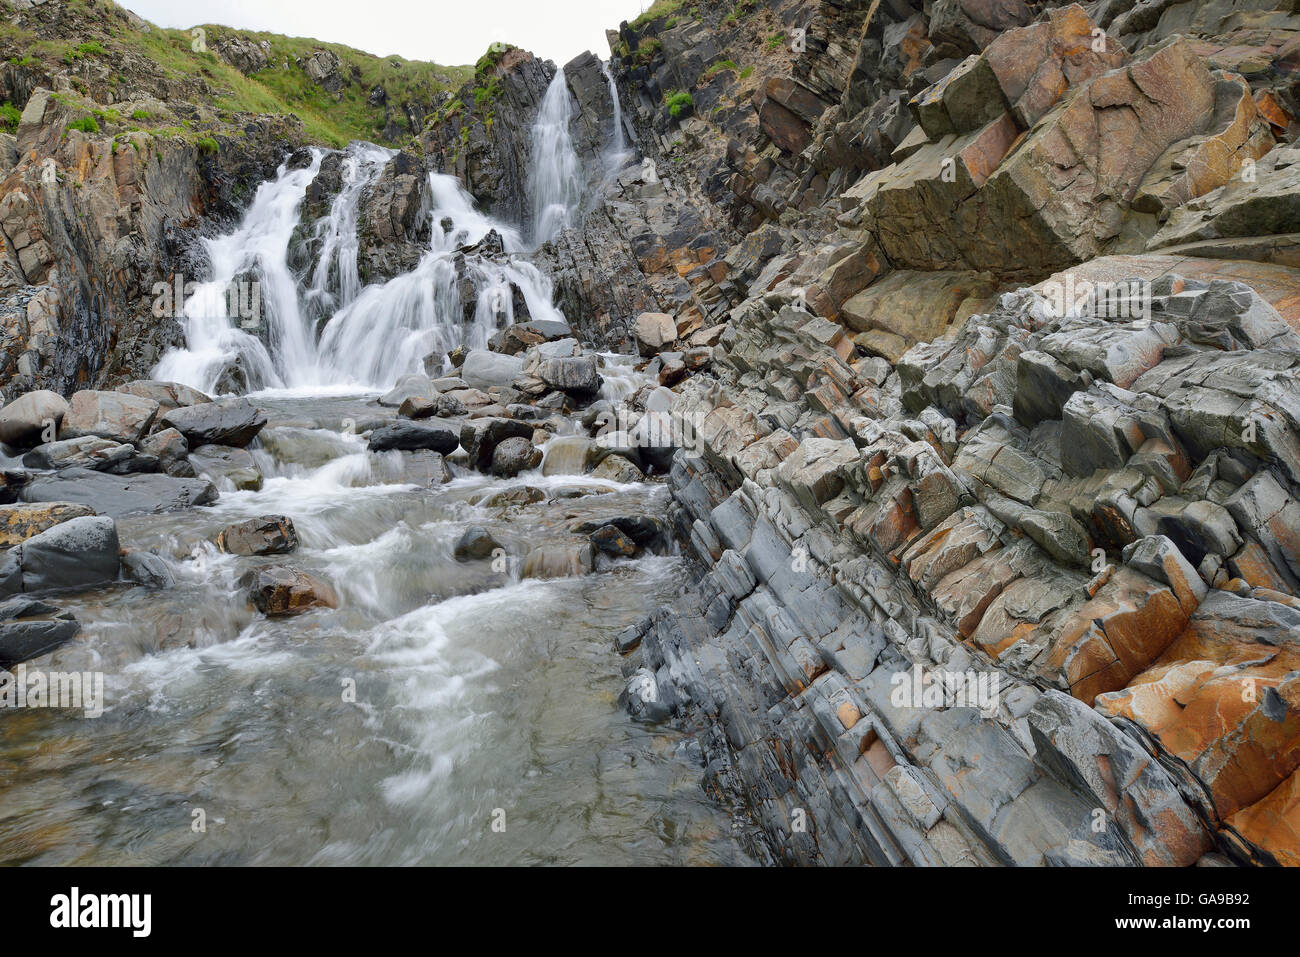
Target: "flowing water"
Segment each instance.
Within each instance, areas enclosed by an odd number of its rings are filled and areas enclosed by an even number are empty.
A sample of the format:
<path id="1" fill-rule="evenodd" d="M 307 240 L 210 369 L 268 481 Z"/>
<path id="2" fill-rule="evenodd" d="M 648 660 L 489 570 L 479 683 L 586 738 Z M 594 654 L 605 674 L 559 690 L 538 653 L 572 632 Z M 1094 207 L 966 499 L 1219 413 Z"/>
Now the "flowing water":
<path id="1" fill-rule="evenodd" d="M 583 187 L 581 167 L 570 135 L 570 122 L 573 114 L 572 100 L 564 73 L 560 68 L 551 82 L 545 94 L 532 130 L 530 190 L 533 202 L 533 246 L 539 246 L 553 239 L 564 229 L 574 224 L 575 215 L 581 206 Z"/>
<path id="2" fill-rule="evenodd" d="M 261 492 L 225 492 L 214 507 L 118 520 L 123 548 L 153 550 L 168 562 L 177 584 L 161 591 L 123 584 L 59 601 L 84 624 L 82 635 L 39 663 L 46 670 L 104 672 L 107 710 L 97 719 L 54 709 L 7 712 L 0 726 L 0 864 L 328 864 L 745 863 L 731 816 L 705 796 L 697 744 L 669 730 L 633 723 L 615 701 L 623 685 L 612 636 L 670 599 L 681 583 L 680 559 L 660 555 L 609 563 L 586 577 L 521 581 L 517 559 L 531 544 L 573 541 L 572 523 L 623 514 L 663 515 L 666 488 L 533 473 L 505 482 L 469 472 L 433 489 L 404 471 L 402 453 L 370 453 L 340 423 L 390 414 L 364 397 L 281 394 L 253 397 L 272 417 L 255 453 L 267 477 Z M 334 584 L 341 606 L 283 620 L 265 618 L 246 606 L 237 579 L 249 567 L 285 561 Z M 292 516 L 303 544 L 291 556 L 248 558 L 223 555 L 203 544 L 228 523 L 268 513 Z M 470 523 L 488 528 L 515 558 L 497 572 L 489 561 L 458 563 L 452 546 Z M 526 483 L 545 492 L 545 501 L 523 507 L 485 503 L 495 491 Z M 199 810 L 207 831 L 193 830 Z"/>

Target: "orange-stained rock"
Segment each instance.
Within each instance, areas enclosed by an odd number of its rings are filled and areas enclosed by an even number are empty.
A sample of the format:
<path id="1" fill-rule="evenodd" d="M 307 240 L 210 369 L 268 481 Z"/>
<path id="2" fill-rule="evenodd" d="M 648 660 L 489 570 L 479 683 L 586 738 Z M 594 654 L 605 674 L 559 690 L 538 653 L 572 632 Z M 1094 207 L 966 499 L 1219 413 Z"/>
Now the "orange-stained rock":
<path id="1" fill-rule="evenodd" d="M 1241 836 L 1267 851 L 1283 866 L 1300 867 L 1300 772 L 1296 772 L 1262 799 L 1237 811 L 1225 822 L 1237 830 Z"/>

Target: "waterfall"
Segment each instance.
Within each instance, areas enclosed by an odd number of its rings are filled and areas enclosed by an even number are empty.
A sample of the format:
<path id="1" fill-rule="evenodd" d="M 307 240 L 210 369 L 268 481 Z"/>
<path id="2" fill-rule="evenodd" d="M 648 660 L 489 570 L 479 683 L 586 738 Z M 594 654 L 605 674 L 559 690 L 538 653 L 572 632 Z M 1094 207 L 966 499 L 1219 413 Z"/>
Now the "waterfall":
<path id="1" fill-rule="evenodd" d="M 561 230 L 568 227 L 581 204 L 583 188 L 580 164 L 568 129 L 572 115 L 572 104 L 564 72 L 561 68 L 556 73 L 545 94 L 532 130 L 532 147 L 530 184 L 533 200 L 533 246 L 538 246 L 555 238 Z"/>
<path id="2" fill-rule="evenodd" d="M 612 140 L 605 156 L 606 176 L 619 172 L 624 167 L 632 156 L 632 152 L 628 147 L 622 116 L 621 107 L 617 86 L 607 61 L 601 61 L 601 69 L 607 81 L 612 104 L 613 126 Z"/>
<path id="3" fill-rule="evenodd" d="M 309 337 L 299 314 L 297 282 L 287 263 L 286 252 L 299 218 L 299 208 L 307 189 L 319 170 L 324 153 L 313 149 L 309 166 L 290 170 L 286 162 L 279 168 L 275 179 L 261 184 L 240 226 L 230 234 L 204 241 L 212 269 L 212 279 L 199 285 L 185 301 L 183 322 L 187 347 L 166 352 L 153 373 L 157 378 L 186 383 L 209 392 L 215 389 L 231 364 L 238 361 L 251 389 L 282 387 L 285 383 L 284 370 L 297 367 L 310 359 Z M 251 332 L 265 321 L 268 340 L 277 348 L 274 361 L 263 342 Z M 261 305 L 241 315 L 231 305 L 232 301 Z M 243 292 L 251 282 L 254 295 Z"/>

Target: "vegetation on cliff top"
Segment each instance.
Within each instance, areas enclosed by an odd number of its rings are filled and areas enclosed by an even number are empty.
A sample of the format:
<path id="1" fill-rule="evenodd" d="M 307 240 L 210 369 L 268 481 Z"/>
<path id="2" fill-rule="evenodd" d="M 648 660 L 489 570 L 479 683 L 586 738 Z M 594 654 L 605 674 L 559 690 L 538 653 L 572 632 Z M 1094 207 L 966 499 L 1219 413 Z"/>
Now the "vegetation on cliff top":
<path id="1" fill-rule="evenodd" d="M 88 68 L 108 71 L 121 87 L 130 88 L 143 72 L 159 82 L 189 82 L 194 104 L 208 106 L 221 113 L 277 113 L 300 117 L 309 140 L 338 147 L 354 139 L 389 142 L 389 112 L 406 127 L 404 104 L 414 101 L 428 110 L 445 91 L 456 89 L 474 74 L 471 66 L 449 67 L 392 56 L 380 57 L 339 44 L 211 25 L 182 30 L 164 29 L 144 22 L 107 0 L 63 0 L 39 33 L 14 24 L 17 12 L 10 0 L 0 0 L 0 56 L 13 64 L 51 75 L 69 69 L 76 86 L 78 74 Z M 216 54 L 215 47 L 235 37 L 257 46 L 266 55 L 267 67 L 246 75 Z M 337 56 L 342 84 L 335 94 L 328 91 L 307 75 L 306 61 L 323 50 Z M 370 92 L 377 86 L 385 90 L 384 102 L 370 103 Z"/>

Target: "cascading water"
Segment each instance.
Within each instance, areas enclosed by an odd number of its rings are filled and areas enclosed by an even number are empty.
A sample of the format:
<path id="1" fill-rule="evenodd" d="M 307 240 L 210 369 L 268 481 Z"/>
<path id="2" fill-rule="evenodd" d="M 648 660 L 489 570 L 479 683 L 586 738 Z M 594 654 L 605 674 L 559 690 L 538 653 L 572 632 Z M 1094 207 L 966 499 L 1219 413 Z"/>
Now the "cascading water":
<path id="1" fill-rule="evenodd" d="M 570 225 L 581 204 L 583 187 L 580 164 L 568 130 L 573 110 L 564 71 L 560 68 L 551 82 L 544 97 L 532 131 L 532 149 L 530 183 L 533 200 L 533 246 L 539 246 L 553 239 Z"/>
<path id="2" fill-rule="evenodd" d="M 310 165 L 290 170 L 287 163 L 279 168 L 276 178 L 260 186 L 240 226 L 229 235 L 204 241 L 212 267 L 212 280 L 200 284 L 183 305 L 187 348 L 168 351 L 153 372 L 157 378 L 185 383 L 212 392 L 234 362 L 240 364 L 250 389 L 284 387 L 286 369 L 296 369 L 311 361 L 311 344 L 298 309 L 299 286 L 288 265 L 286 252 L 298 222 L 300 205 L 307 189 L 319 171 L 324 153 L 313 150 Z M 256 282 L 261 316 L 230 316 L 231 290 L 246 282 Z M 264 321 L 276 353 L 274 361 L 265 344 L 249 331 Z"/>
<path id="3" fill-rule="evenodd" d="M 606 176 L 619 172 L 627 163 L 633 155 L 628 146 L 622 118 L 621 106 L 616 82 L 607 62 L 601 60 L 601 70 L 607 81 L 612 105 L 613 126 L 611 142 L 605 155 Z"/>

